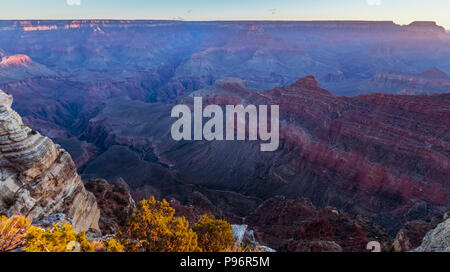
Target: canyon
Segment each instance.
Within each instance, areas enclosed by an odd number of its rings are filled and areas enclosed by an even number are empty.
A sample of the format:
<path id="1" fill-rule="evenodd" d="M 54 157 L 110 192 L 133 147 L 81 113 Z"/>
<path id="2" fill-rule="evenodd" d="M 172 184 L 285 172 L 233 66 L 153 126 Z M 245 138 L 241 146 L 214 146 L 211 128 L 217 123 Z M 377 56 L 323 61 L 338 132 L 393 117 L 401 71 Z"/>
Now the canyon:
<path id="1" fill-rule="evenodd" d="M 279 195 L 291 198 L 306 197 L 319 207 L 331 206 L 368 217 L 394 233 L 405 222 L 437 213 L 444 213 L 449 207 L 448 177 L 449 173 L 448 145 L 449 109 L 450 98 L 448 94 L 428 96 L 414 96 L 381 94 L 360 96 L 354 98 L 338 97 L 321 88 L 314 77 L 310 76 L 299 80 L 291 86 L 255 93 L 234 81 L 222 80 L 211 87 L 193 94 L 203 96 L 205 104 L 226 105 L 231 102 L 271 105 L 280 105 L 280 150 L 266 154 L 260 152 L 258 142 L 244 141 L 190 141 L 178 142 L 171 139 L 170 128 L 173 121 L 170 117 L 171 105 L 154 103 L 150 104 L 124 99 L 111 100 L 89 124 L 81 139 L 94 143 L 105 151 L 83 169 L 82 176 L 89 178 L 100 176 L 108 180 L 121 177 L 144 198 L 152 195 L 173 197 L 183 202 L 189 202 L 189 194 L 197 190 L 218 206 L 225 206 L 226 211 L 244 218 L 252 209 L 245 210 L 240 203 L 244 201 L 247 207 L 257 207 L 263 200 Z M 193 98 L 187 97 L 182 103 L 193 106 Z"/>
<path id="2" fill-rule="evenodd" d="M 35 171 L 24 183 L 42 177 L 46 185 L 51 180 L 44 170 L 51 166 L 65 167 L 62 173 L 50 171 L 59 185 L 55 187 L 45 185 L 45 190 L 66 190 L 75 199 L 71 208 L 62 208 L 60 196 L 51 197 L 29 212 L 35 200 L 27 198 L 10 207 L 2 206 L 2 211 L 30 214 L 36 218 L 58 212 L 67 213 L 77 224 L 77 229 L 100 228 L 105 234 L 120 231 L 124 220 L 139 200 L 152 196 L 169 199 L 179 214 L 195 222 L 201 214 L 209 212 L 234 224 L 249 225 L 261 243 L 277 250 L 302 251 L 361 251 L 369 241 L 378 240 L 387 247 L 399 232 L 397 247 L 406 251 L 418 245 L 423 235 L 438 223 L 422 223 L 423 218 L 435 218 L 450 210 L 450 197 L 450 130 L 450 34 L 433 22 L 416 22 L 409 25 L 398 25 L 392 22 L 333 21 L 313 22 L 207 22 L 82 20 L 78 21 L 0 21 L 0 88 L 15 98 L 14 109 L 22 116 L 19 121 L 5 93 L 3 110 L 14 119 L 22 134 L 39 139 L 48 155 L 37 156 L 42 162 L 34 162 L 26 169 L 15 169 L 19 163 L 4 164 L 8 184 L 17 183 L 16 172 Z M 171 117 L 171 109 L 180 103 L 194 110 L 194 97 L 202 97 L 205 105 L 278 105 L 280 116 L 280 147 L 274 152 L 260 152 L 261 141 L 174 141 L 171 136 L 171 126 L 177 120 Z M 2 199 L 8 199 L 14 190 L 1 188 Z M 86 192 L 82 180 L 93 194 Z M 313 225 L 320 233 L 310 232 Z M 289 242 L 288 234 L 296 238 Z"/>
<path id="3" fill-rule="evenodd" d="M 225 105 L 225 119 L 224 113 L 221 107 L 217 105 L 208 105 L 203 111 L 202 97 L 194 97 L 194 107 L 193 119 L 191 118 L 192 114 L 190 108 L 185 105 L 177 105 L 171 109 L 171 117 L 178 118 L 173 124 L 171 128 L 171 138 L 177 141 L 189 141 L 193 139 L 196 141 L 208 140 L 206 141 L 218 140 L 235 141 L 233 140 L 245 141 L 248 133 L 248 140 L 251 141 L 261 140 L 270 142 L 261 145 L 260 150 L 264 152 L 270 152 L 278 149 L 279 141 L 279 105 L 272 105 L 269 112 L 267 105 L 260 105 L 258 109 L 253 105 Z M 206 122 L 203 126 L 203 118 L 211 118 Z M 247 124 L 246 116 L 248 115 L 248 131 L 246 130 Z M 270 123 L 270 130 L 268 130 L 268 123 Z M 192 132 L 192 120 L 194 124 Z M 270 120 L 268 115 L 270 111 Z"/>

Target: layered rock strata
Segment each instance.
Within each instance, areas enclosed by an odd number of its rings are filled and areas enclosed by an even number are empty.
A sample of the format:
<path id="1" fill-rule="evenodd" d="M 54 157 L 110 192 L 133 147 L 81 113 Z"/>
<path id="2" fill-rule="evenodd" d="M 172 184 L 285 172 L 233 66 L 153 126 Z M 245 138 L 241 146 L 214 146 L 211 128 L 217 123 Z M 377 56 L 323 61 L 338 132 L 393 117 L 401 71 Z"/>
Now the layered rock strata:
<path id="1" fill-rule="evenodd" d="M 98 229 L 98 222 L 100 214 L 95 197 L 85 189 L 81 179 L 77 173 L 75 165 L 68 153 L 50 140 L 23 123 L 21 117 L 11 108 L 13 97 L 0 90 L 0 214 L 13 215 L 22 215 L 28 217 L 32 221 L 37 221 L 53 214 L 64 213 L 77 231 L 92 229 Z"/>

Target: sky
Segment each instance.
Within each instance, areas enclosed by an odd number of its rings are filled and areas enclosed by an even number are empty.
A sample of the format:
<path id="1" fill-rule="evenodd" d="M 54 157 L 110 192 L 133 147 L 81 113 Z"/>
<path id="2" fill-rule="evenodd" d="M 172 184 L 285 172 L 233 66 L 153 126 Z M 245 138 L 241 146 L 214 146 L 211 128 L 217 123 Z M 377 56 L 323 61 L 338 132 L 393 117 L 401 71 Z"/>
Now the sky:
<path id="1" fill-rule="evenodd" d="M 0 19 L 171 19 L 198 20 L 387 20 L 402 24 L 408 24 L 413 21 L 434 21 L 450 30 L 450 0 L 0 0 Z"/>

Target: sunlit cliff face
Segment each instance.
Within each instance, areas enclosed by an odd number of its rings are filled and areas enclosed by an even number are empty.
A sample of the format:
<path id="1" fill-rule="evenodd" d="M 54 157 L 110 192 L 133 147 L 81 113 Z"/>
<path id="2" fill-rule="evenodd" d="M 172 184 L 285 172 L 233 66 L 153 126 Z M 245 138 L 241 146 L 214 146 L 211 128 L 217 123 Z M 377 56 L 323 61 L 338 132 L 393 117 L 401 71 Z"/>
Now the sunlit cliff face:
<path id="1" fill-rule="evenodd" d="M 39 20 L 37 21 L 18 21 L 14 22 L 13 26 L 15 27 L 19 26 L 22 30 L 27 32 L 38 31 L 45 31 L 65 29 L 77 29 L 83 27 L 97 27 L 100 25 L 107 25 L 112 22 L 108 20 L 75 20 L 68 22 L 65 24 L 48 24 L 48 22 Z M 114 21 L 114 24 L 121 25 L 127 25 L 132 24 L 132 21 L 126 20 L 119 21 Z"/>
<path id="2" fill-rule="evenodd" d="M 57 26 L 37 26 L 35 27 L 24 27 L 24 30 L 27 31 L 37 31 L 52 30 L 56 30 L 57 28 Z"/>
<path id="3" fill-rule="evenodd" d="M 0 65 L 5 66 L 23 66 L 27 65 L 31 63 L 31 58 L 25 55 L 14 55 L 16 56 L 3 57 L 0 63 Z"/>

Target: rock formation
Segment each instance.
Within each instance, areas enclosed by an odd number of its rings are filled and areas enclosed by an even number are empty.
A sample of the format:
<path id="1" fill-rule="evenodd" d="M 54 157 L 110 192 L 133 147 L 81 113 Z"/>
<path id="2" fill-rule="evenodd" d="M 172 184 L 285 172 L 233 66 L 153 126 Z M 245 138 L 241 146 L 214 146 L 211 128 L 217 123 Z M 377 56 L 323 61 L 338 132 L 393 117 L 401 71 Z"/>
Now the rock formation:
<path id="1" fill-rule="evenodd" d="M 394 71 L 388 71 L 384 70 L 378 71 L 376 73 L 371 79 L 360 86 L 359 89 L 361 93 L 378 92 L 387 92 L 395 94 L 429 94 L 446 93 L 450 92 L 450 79 L 446 73 L 436 68 L 434 69 L 427 70 L 421 73 L 409 73 Z"/>
<path id="2" fill-rule="evenodd" d="M 13 97 L 0 90 L 0 213 L 8 215 L 20 215 L 27 216 L 33 222 L 55 214 L 64 213 L 77 231 L 92 229 L 98 229 L 98 222 L 100 214 L 95 198 L 92 194 L 86 191 L 70 155 L 49 139 L 41 135 L 23 123 L 21 117 L 11 108 Z"/>
<path id="3" fill-rule="evenodd" d="M 368 243 L 374 241 L 380 243 L 382 250 L 386 251 L 390 249 L 390 244 L 391 238 L 384 230 L 375 224 L 360 216 L 354 216 L 337 209 L 330 207 L 319 209 L 314 206 L 309 200 L 305 199 L 288 200 L 282 197 L 275 197 L 266 201 L 250 215 L 244 221 L 254 230 L 256 238 L 264 244 L 278 251 L 317 252 L 366 251 Z"/>
<path id="4" fill-rule="evenodd" d="M 249 229 L 247 225 L 232 225 L 232 231 L 235 242 L 235 244 L 245 248 L 247 247 L 254 248 L 262 252 L 276 252 L 275 250 L 266 246 L 260 244 L 256 239 L 254 233 L 254 231 Z"/>
<path id="5" fill-rule="evenodd" d="M 114 234 L 124 230 L 125 227 L 128 220 L 136 208 L 136 204 L 131 195 L 131 191 L 127 184 L 121 179 L 114 180 L 111 184 L 102 179 L 94 179 L 88 181 L 85 185 L 86 189 L 95 195 L 101 214 L 99 222 L 99 227 L 103 234 Z"/>
<path id="6" fill-rule="evenodd" d="M 171 105 L 156 103 L 145 103 L 124 99 L 116 99 L 106 102 L 104 108 L 90 121 L 82 139 L 95 144 L 105 151 L 83 169 L 83 176 L 91 178 L 99 177 L 110 180 L 121 176 L 137 192 L 146 197 L 153 195 L 169 198 L 174 197 L 184 205 L 185 201 L 194 190 L 188 186 L 193 186 L 221 210 L 245 217 L 264 200 L 280 195 L 293 199 L 304 197 L 310 199 L 316 207 L 332 206 L 350 213 L 364 216 L 384 227 L 394 236 L 406 222 L 441 214 L 449 209 L 448 177 L 450 173 L 448 150 L 450 116 L 447 109 L 450 104 L 450 94 L 418 96 L 377 94 L 360 96 L 352 98 L 336 96 L 321 87 L 313 75 L 298 80 L 292 85 L 261 92 L 252 92 L 237 80 L 225 79 L 208 88 L 194 92 L 193 96 L 203 96 L 203 105 L 210 104 L 224 105 L 231 104 L 280 105 L 280 147 L 278 151 L 264 154 L 259 149 L 259 143 L 247 141 L 214 141 L 176 142 L 171 139 L 170 128 L 174 121 L 170 116 Z M 192 105 L 191 97 L 187 97 L 180 103 Z"/>
<path id="7" fill-rule="evenodd" d="M 445 220 L 445 216 L 437 215 L 436 216 L 427 218 L 423 220 L 416 220 L 408 222 L 402 227 L 395 237 L 393 244 L 393 250 L 396 252 L 404 252 L 409 251 L 420 246 L 424 238 L 427 233 Z"/>
<path id="8" fill-rule="evenodd" d="M 361 93 L 384 92 L 430 93 L 447 92 L 450 57 L 450 36 L 433 23 L 417 22 L 405 27 L 390 22 L 253 22 L 61 21 L 1 21 L 0 26 L 0 88 L 13 94 L 17 101 L 14 107 L 34 129 L 51 138 L 71 154 L 84 178 L 103 178 L 110 181 L 121 176 L 140 197 L 176 198 L 183 205 L 195 203 L 199 199 L 205 208 L 222 210 L 227 218 L 244 218 L 263 201 L 280 194 L 292 199 L 308 197 L 318 207 L 331 206 L 372 219 L 395 235 L 404 223 L 449 210 L 449 184 L 449 94 L 423 96 L 378 94 L 347 97 Z M 170 108 L 201 88 L 205 103 L 279 104 L 282 121 L 280 150 L 269 154 L 260 154 L 258 145 L 247 142 L 172 142 L 170 136 Z M 247 87 L 236 80 L 219 80 L 226 77 L 238 77 L 249 83 Z M 311 74 L 320 79 L 321 87 L 312 76 L 296 82 L 297 78 Z M 402 72 L 396 73 L 373 75 L 382 70 Z M 372 77 L 374 82 L 358 88 Z M 205 198 L 196 198 L 194 192 L 200 192 Z"/>
<path id="9" fill-rule="evenodd" d="M 416 252 L 450 252 L 450 219 L 449 219 L 440 224 L 434 229 L 427 233 L 421 245 L 413 251 Z"/>
<path id="10" fill-rule="evenodd" d="M 0 84 L 15 82 L 31 78 L 50 77 L 57 75 L 52 71 L 45 66 L 35 62 L 27 55 L 15 55 L 9 56 L 1 57 L 0 62 Z"/>

